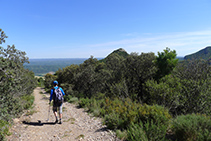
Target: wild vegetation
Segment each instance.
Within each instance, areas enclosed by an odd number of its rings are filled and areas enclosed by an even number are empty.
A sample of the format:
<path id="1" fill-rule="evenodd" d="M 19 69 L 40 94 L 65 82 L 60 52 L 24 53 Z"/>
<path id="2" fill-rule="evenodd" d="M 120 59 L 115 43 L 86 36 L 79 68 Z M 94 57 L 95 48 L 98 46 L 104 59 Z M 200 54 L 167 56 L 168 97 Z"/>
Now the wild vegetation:
<path id="1" fill-rule="evenodd" d="M 52 80 L 57 79 L 66 93 L 66 100 L 70 102 L 74 99 L 79 99 L 79 106 L 85 108 L 96 116 L 104 117 L 104 122 L 108 128 L 115 130 L 118 136 L 125 140 L 135 140 L 139 139 L 146 140 L 198 140 L 196 139 L 210 140 L 211 136 L 211 126 L 207 123 L 211 114 L 211 95 L 210 88 L 211 78 L 210 74 L 211 69 L 210 62 L 206 60 L 185 60 L 179 62 L 176 58 L 176 51 L 167 48 L 162 52 L 158 52 L 157 56 L 153 53 L 134 53 L 128 54 L 122 49 L 113 52 L 104 59 L 99 61 L 92 56 L 83 63 L 79 65 L 71 65 L 57 71 L 55 75 L 49 74 L 45 75 L 45 85 L 48 90 L 50 88 Z M 187 123 L 194 121 L 194 127 Z M 180 125 L 181 121 L 184 122 L 183 126 Z M 181 131 L 185 134 L 180 134 Z M 191 131 L 186 130 L 190 128 Z"/>
<path id="2" fill-rule="evenodd" d="M 66 93 L 65 100 L 69 102 L 74 102 L 78 101 L 79 106 L 85 108 L 95 116 L 102 117 L 108 128 L 116 131 L 117 136 L 124 140 L 211 140 L 211 126 L 210 122 L 211 108 L 211 94 L 210 90 L 211 78 L 211 72 L 210 59 L 206 60 L 201 59 L 195 60 L 185 60 L 179 62 L 176 58 L 176 51 L 167 48 L 155 55 L 154 53 L 133 53 L 129 54 L 122 49 L 117 50 L 112 53 L 102 60 L 98 60 L 92 56 L 79 65 L 74 64 L 57 70 L 55 74 L 47 74 L 42 78 L 35 79 L 33 72 L 24 68 L 23 64 L 28 62 L 28 58 L 26 57 L 26 53 L 18 50 L 13 45 L 6 48 L 0 47 L 0 126 L 0 140 L 4 140 L 4 136 L 9 134 L 9 127 L 11 123 L 11 119 L 18 116 L 25 109 L 30 108 L 33 102 L 33 97 L 31 94 L 33 90 L 37 85 L 41 86 L 45 86 L 46 90 L 50 90 L 53 80 L 57 80 Z M 0 44 L 4 43 L 7 37 L 4 32 L 0 30 L 1 35 L 0 40 Z"/>
<path id="3" fill-rule="evenodd" d="M 26 109 L 30 108 L 33 103 L 34 97 L 31 95 L 33 90 L 36 86 L 37 85 L 37 81 L 34 76 L 34 73 L 28 70 L 24 69 L 23 64 L 27 62 L 28 58 L 26 57 L 26 53 L 21 51 L 17 50 L 14 45 L 10 46 L 8 44 L 7 48 L 0 47 L 0 140 L 4 140 L 6 135 L 10 134 L 9 133 L 9 128 L 11 121 L 11 119 L 20 115 L 24 109 Z M 4 43 L 5 42 L 5 38 L 7 38 L 6 34 L 0 28 L 0 44 Z"/>

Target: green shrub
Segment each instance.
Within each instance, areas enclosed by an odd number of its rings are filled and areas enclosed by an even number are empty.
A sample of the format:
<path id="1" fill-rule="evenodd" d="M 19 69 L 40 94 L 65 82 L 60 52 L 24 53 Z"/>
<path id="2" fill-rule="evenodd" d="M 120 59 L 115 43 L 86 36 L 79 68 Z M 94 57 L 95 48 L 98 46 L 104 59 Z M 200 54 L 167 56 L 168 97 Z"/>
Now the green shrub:
<path id="1" fill-rule="evenodd" d="M 0 140 L 5 140 L 5 135 L 9 135 L 10 133 L 9 134 L 9 129 L 10 125 L 9 122 L 2 120 L 0 120 Z"/>
<path id="2" fill-rule="evenodd" d="M 181 88 L 182 88 L 177 77 L 173 77 L 170 75 L 168 75 L 159 80 L 159 82 L 156 82 L 158 81 L 151 79 L 153 80 L 148 80 L 146 83 L 147 90 L 148 94 L 148 99 L 147 104 L 153 105 L 154 104 L 161 105 L 165 107 L 169 108 L 170 112 L 173 114 L 177 113 L 176 109 L 180 104 L 179 100 L 181 96 Z"/>
<path id="3" fill-rule="evenodd" d="M 128 139 L 131 140 L 135 140 L 140 138 L 152 140 L 164 140 L 171 116 L 168 111 L 168 110 L 161 106 L 155 105 L 152 106 L 148 105 L 142 105 L 138 103 L 134 102 L 132 102 L 132 100 L 128 98 L 123 101 L 117 98 L 112 100 L 108 98 L 104 100 L 97 100 L 94 98 L 90 99 L 86 98 L 86 99 L 82 98 L 79 102 L 79 106 L 88 108 L 89 113 L 90 111 L 95 116 L 104 116 L 104 123 L 109 129 L 116 130 L 117 133 L 120 138 L 126 138 L 126 137 L 128 133 Z M 122 131 L 126 132 L 127 129 L 127 134 Z"/>
<path id="4" fill-rule="evenodd" d="M 78 101 L 78 98 L 76 97 L 71 96 L 73 95 L 65 95 L 64 97 L 64 101 L 66 101 L 70 103 L 74 103 Z"/>
<path id="5" fill-rule="evenodd" d="M 66 95 L 65 93 L 64 100 L 65 101 L 69 101 L 72 97 L 72 95 Z"/>
<path id="6" fill-rule="evenodd" d="M 88 106 L 88 104 L 92 101 L 90 99 L 86 98 L 81 98 L 78 104 L 79 104 L 79 107 L 84 108 Z"/>
<path id="7" fill-rule="evenodd" d="M 100 100 L 99 98 L 99 100 L 94 98 L 88 99 L 90 98 L 81 98 L 78 103 L 80 105 L 78 106 L 82 108 L 86 108 L 89 110 L 87 111 L 91 113 L 95 116 L 99 116 L 97 117 L 101 116 L 101 117 L 105 115 L 105 100 L 103 99 Z"/>
<path id="8" fill-rule="evenodd" d="M 141 123 L 137 124 L 132 123 L 127 130 L 127 140 L 130 141 L 139 141 L 137 140 L 144 141 L 148 141 L 147 135 L 146 134 L 144 130 L 143 129 L 143 124 L 140 122 Z"/>
<path id="9" fill-rule="evenodd" d="M 128 98 L 123 101 L 118 99 L 110 100 L 108 97 L 105 101 L 105 111 L 103 111 L 106 115 L 105 121 L 106 125 L 108 124 L 112 124 L 112 120 L 116 120 L 115 121 L 113 126 L 109 125 L 109 127 L 116 129 L 120 129 L 122 130 L 127 128 L 130 124 L 130 123 L 135 122 L 137 121 L 138 109 L 139 106 L 141 106 L 141 104 L 136 104 L 138 103 L 133 102 Z M 112 115 L 114 114 L 116 115 L 116 119 L 113 119 Z"/>
<path id="10" fill-rule="evenodd" d="M 177 117 L 173 122 L 173 126 L 172 128 L 174 133 L 177 140 L 211 140 L 211 125 L 210 118 L 206 117 L 205 115 L 189 114 L 187 115 L 182 115 Z"/>
<path id="11" fill-rule="evenodd" d="M 140 136 L 141 137 L 143 133 L 142 133 L 141 129 L 144 131 L 148 140 L 153 140 L 151 141 L 160 140 L 164 140 L 165 138 L 166 132 L 169 125 L 169 122 L 171 118 L 171 116 L 168 111 L 168 110 L 161 106 L 155 105 L 152 106 L 148 105 L 145 104 L 145 105 L 139 107 L 138 111 L 137 112 L 137 122 L 133 123 L 132 124 L 129 128 L 128 130 L 129 134 L 128 136 L 130 139 L 135 138 L 135 139 Z M 134 130 L 134 133 L 131 132 Z M 140 131 L 137 130 L 140 129 Z M 138 129 L 135 129 L 136 128 Z"/>
<path id="12" fill-rule="evenodd" d="M 88 112 L 90 112 L 95 116 L 96 116 L 100 117 L 101 115 L 101 117 L 105 115 L 105 112 L 103 110 L 105 106 L 105 100 L 101 99 L 102 100 L 99 99 L 94 98 L 90 99 L 90 101 L 88 105 L 87 103 Z"/>
<path id="13" fill-rule="evenodd" d="M 165 140 L 166 133 L 168 126 L 168 125 L 160 123 L 161 122 L 155 123 L 152 121 L 147 121 L 144 125 L 143 130 L 145 131 L 147 138 L 151 141 L 155 141 L 159 140 L 159 141 L 163 140 L 161 141 Z"/>
<path id="14" fill-rule="evenodd" d="M 124 125 L 124 121 L 123 120 L 118 113 L 112 112 L 112 113 L 105 115 L 104 119 L 104 123 L 108 126 L 106 127 L 113 130 L 119 129 L 123 129 L 122 128 Z"/>
<path id="15" fill-rule="evenodd" d="M 80 100 L 82 98 L 86 98 L 86 95 L 83 93 L 81 93 L 77 92 L 79 93 L 75 92 L 77 93 L 77 96 Z"/>
<path id="16" fill-rule="evenodd" d="M 74 103 L 78 101 L 78 98 L 77 97 L 73 97 L 69 99 L 68 102 L 70 103 Z"/>
<path id="17" fill-rule="evenodd" d="M 116 135 L 120 140 L 124 140 L 127 139 L 127 131 L 126 130 L 120 131 L 122 130 L 116 130 Z"/>
<path id="18" fill-rule="evenodd" d="M 133 123 L 128 127 L 127 132 L 127 140 L 135 140 L 133 141 L 141 140 L 145 141 L 150 140 L 150 141 L 165 140 L 165 137 L 168 126 L 161 123 L 156 123 L 158 124 L 153 123 L 153 121 L 148 121 L 144 123 L 140 122 L 136 124 Z"/>
<path id="19" fill-rule="evenodd" d="M 31 108 L 34 102 L 34 96 L 32 95 L 25 95 L 21 97 L 21 102 L 23 105 L 23 109 L 27 109 Z"/>
<path id="20" fill-rule="evenodd" d="M 100 108 L 100 113 L 103 118 L 106 114 L 106 112 L 105 108 Z"/>
<path id="21" fill-rule="evenodd" d="M 105 99 L 105 94 L 103 93 L 98 93 L 92 97 L 95 98 L 93 99 L 100 100 Z"/>
<path id="22" fill-rule="evenodd" d="M 168 110 L 161 106 L 157 105 L 152 105 L 154 106 L 146 105 L 146 104 L 144 105 L 140 107 L 139 106 L 138 113 L 138 118 L 139 122 L 143 122 L 144 124 L 148 122 L 149 121 L 154 123 L 152 124 L 160 124 L 160 123 L 167 126 L 169 124 L 169 120 L 172 118 L 171 115 L 170 115 Z"/>
<path id="23" fill-rule="evenodd" d="M 3 107 L 1 108 L 0 109 L 0 120 L 4 120 L 8 121 L 15 117 L 20 115 L 22 113 L 23 107 L 21 104 L 23 103 L 20 100 L 20 98 L 15 98 L 10 96 L 12 95 L 8 95 L 8 96 L 4 98 L 5 101 L 1 103 L 1 99 L 0 102 L 0 107 Z"/>
<path id="24" fill-rule="evenodd" d="M 123 130 L 128 128 L 128 125 L 129 127 L 131 123 L 136 123 L 143 122 L 144 124 L 148 122 L 149 121 L 156 125 L 161 126 L 165 126 L 167 130 L 167 128 L 169 124 L 169 119 L 171 119 L 171 115 L 169 114 L 168 110 L 161 106 L 155 105 L 151 106 L 147 105 L 142 105 L 138 103 L 133 102 L 128 98 L 124 100 L 126 101 L 122 101 L 118 99 L 111 100 L 107 98 L 106 101 L 105 107 L 105 111 L 101 110 L 106 113 L 105 120 L 105 124 L 109 127 L 107 128 L 115 129 L 119 129 Z"/>
<path id="25" fill-rule="evenodd" d="M 44 79 L 42 77 L 38 77 L 40 78 L 37 78 L 38 86 L 40 87 L 44 87 Z"/>

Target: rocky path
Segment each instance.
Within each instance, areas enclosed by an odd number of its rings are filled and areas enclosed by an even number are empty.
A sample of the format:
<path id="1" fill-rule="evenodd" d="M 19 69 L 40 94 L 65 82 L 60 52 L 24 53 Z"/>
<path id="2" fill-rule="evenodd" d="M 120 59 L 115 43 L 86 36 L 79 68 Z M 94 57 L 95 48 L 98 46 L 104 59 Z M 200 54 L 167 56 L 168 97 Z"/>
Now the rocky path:
<path id="1" fill-rule="evenodd" d="M 63 124 L 54 124 L 55 118 L 52 111 L 52 105 L 50 108 L 50 115 L 49 112 L 49 94 L 45 93 L 44 90 L 38 87 L 34 91 L 35 100 L 34 103 L 34 107 L 32 110 L 28 111 L 22 116 L 18 119 L 14 119 L 14 124 L 11 130 L 12 135 L 11 135 L 6 138 L 10 141 L 37 141 L 42 140 L 51 141 L 55 141 L 59 140 L 68 141 L 82 140 L 87 141 L 115 141 L 117 140 L 114 133 L 111 131 L 106 129 L 106 127 L 102 124 L 101 119 L 88 115 L 83 109 L 79 109 L 73 104 L 68 103 L 64 103 L 63 108 Z M 49 116 L 49 120 L 47 120 Z"/>

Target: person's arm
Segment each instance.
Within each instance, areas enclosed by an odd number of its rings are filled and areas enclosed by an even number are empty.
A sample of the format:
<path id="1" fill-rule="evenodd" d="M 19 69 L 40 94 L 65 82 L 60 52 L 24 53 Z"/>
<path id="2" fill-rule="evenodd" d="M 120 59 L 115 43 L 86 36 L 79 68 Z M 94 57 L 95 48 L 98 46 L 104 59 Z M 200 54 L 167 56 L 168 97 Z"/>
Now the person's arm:
<path id="1" fill-rule="evenodd" d="M 51 89 L 51 92 L 49 102 L 50 103 L 52 99 L 53 93 L 53 89 Z"/>
<path id="2" fill-rule="evenodd" d="M 60 89 L 63 94 L 64 97 L 65 94 L 62 88 L 60 88 Z"/>

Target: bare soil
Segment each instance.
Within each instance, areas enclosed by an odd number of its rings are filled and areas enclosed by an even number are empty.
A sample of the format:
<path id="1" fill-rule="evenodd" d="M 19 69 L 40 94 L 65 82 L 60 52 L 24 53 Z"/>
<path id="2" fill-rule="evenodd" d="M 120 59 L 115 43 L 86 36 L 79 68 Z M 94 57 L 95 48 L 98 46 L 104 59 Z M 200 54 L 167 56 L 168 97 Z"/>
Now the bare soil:
<path id="1" fill-rule="evenodd" d="M 68 141 L 82 140 L 87 141 L 114 141 L 118 140 L 115 135 L 112 131 L 107 129 L 105 125 L 102 125 L 102 119 L 94 117 L 88 114 L 84 109 L 78 108 L 76 104 L 64 103 L 63 106 L 63 124 L 54 124 L 55 118 L 52 111 L 52 106 L 50 106 L 50 113 L 49 110 L 49 94 L 45 92 L 42 88 L 38 87 L 33 92 L 35 98 L 34 105 L 33 109 L 27 111 L 19 118 L 14 119 L 14 123 L 10 131 L 12 135 L 8 136 L 6 140 L 13 141 L 33 141 L 46 140 L 55 141 L 59 140 Z"/>

